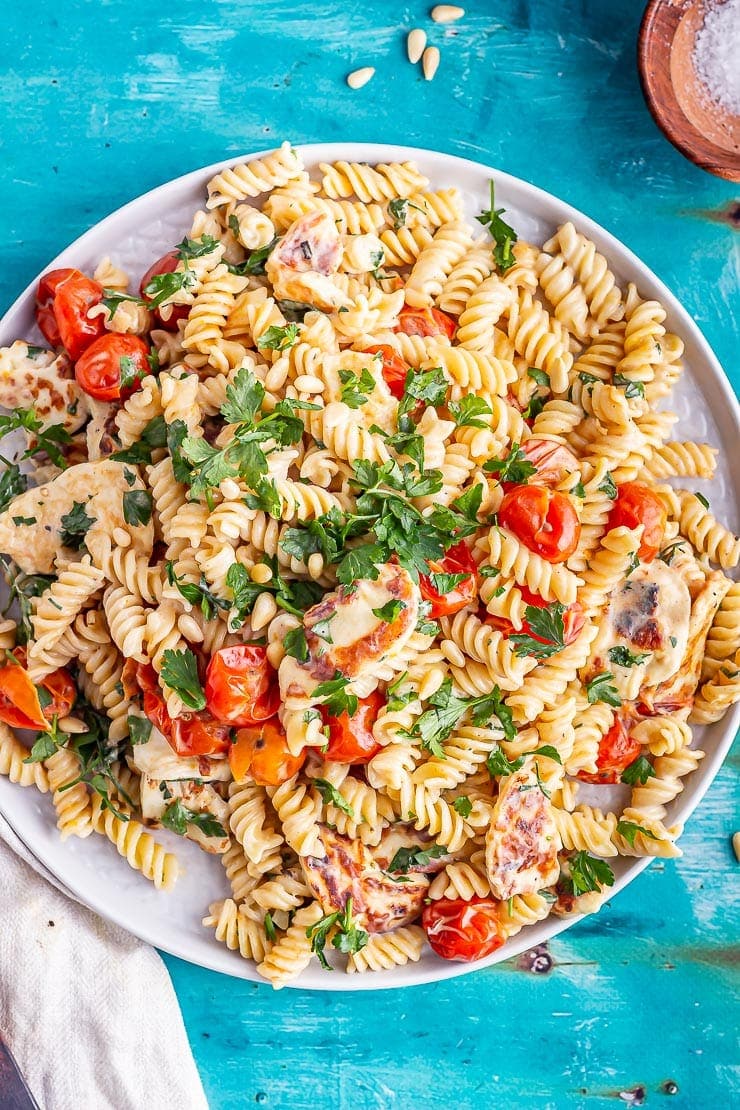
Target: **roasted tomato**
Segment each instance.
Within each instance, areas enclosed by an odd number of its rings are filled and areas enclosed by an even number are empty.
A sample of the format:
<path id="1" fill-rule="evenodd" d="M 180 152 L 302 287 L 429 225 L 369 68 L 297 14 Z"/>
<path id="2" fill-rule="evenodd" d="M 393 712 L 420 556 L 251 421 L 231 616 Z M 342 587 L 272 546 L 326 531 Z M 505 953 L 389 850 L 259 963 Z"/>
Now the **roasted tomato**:
<path id="1" fill-rule="evenodd" d="M 528 461 L 536 467 L 536 474 L 531 480 L 550 487 L 555 487 L 569 474 L 577 472 L 579 468 L 578 460 L 568 447 L 549 440 L 533 437 L 525 442 L 522 449 Z"/>
<path id="2" fill-rule="evenodd" d="M 530 550 L 551 563 L 562 563 L 574 552 L 578 544 L 581 529 L 575 507 L 567 495 L 536 485 L 515 486 L 505 494 L 498 512 L 498 523 L 512 532 Z"/>
<path id="3" fill-rule="evenodd" d="M 77 693 L 74 681 L 66 669 L 61 668 L 44 677 L 37 685 L 32 682 L 25 668 L 26 654 L 24 647 L 16 647 L 12 653 L 16 663 L 8 659 L 0 669 L 0 719 L 13 727 L 38 730 L 45 730 L 54 717 L 63 718 L 68 716 L 75 702 Z"/>
<path id="4" fill-rule="evenodd" d="M 170 716 L 154 668 L 149 664 L 137 664 L 136 681 L 143 695 L 143 711 L 152 723 L 166 738 L 175 752 L 182 756 L 213 755 L 229 751 L 231 729 L 229 725 L 218 721 L 206 710 L 196 713 L 186 713 L 173 720 Z"/>
<path id="5" fill-rule="evenodd" d="M 430 902 L 423 910 L 422 923 L 430 945 L 435 953 L 444 959 L 468 962 L 484 958 L 494 952 L 503 945 L 505 939 L 500 922 L 500 904 L 494 899 L 474 898 L 470 901 L 442 899 Z"/>
<path id="6" fill-rule="evenodd" d="M 279 786 L 298 773 L 306 759 L 306 751 L 301 752 L 298 756 L 293 756 L 288 749 L 285 732 L 277 722 L 270 720 L 259 726 L 239 729 L 234 742 L 229 749 L 229 762 L 235 781 L 240 782 L 249 776 L 258 784 L 266 786 Z"/>
<path id="7" fill-rule="evenodd" d="M 75 376 L 79 385 L 87 394 L 100 401 L 112 401 L 125 399 L 138 388 L 141 380 L 150 370 L 148 359 L 149 349 L 146 343 L 136 335 L 108 333 L 95 340 L 78 360 L 75 366 Z"/>
<path id="8" fill-rule="evenodd" d="M 46 339 L 55 347 L 63 346 L 72 360 L 76 361 L 92 342 L 106 332 L 103 314 L 91 318 L 87 317 L 90 309 L 101 302 L 104 287 L 77 269 L 65 268 L 49 272 L 40 279 L 36 300 L 36 314 L 39 327 Z"/>
<path id="9" fill-rule="evenodd" d="M 178 252 L 173 250 L 160 258 L 150 267 L 141 279 L 140 288 L 140 294 L 141 298 L 148 301 L 154 298 L 154 290 L 147 292 L 147 288 L 153 278 L 162 274 L 174 272 L 180 260 Z M 162 316 L 158 308 L 154 310 L 155 318 L 162 328 L 171 331 L 176 331 L 178 322 L 188 316 L 190 309 L 189 305 L 172 305 L 166 320 Z"/>
<path id="10" fill-rule="evenodd" d="M 429 615 L 432 619 L 456 613 L 474 601 L 478 593 L 477 567 L 465 543 L 461 541 L 449 549 L 443 559 L 436 561 L 430 561 L 428 565 L 433 573 L 439 575 L 465 575 L 460 581 L 445 591 L 436 588 L 442 584 L 438 578 L 436 585 L 430 576 L 421 575 L 419 582 L 422 597 L 431 604 Z"/>
<path id="11" fill-rule="evenodd" d="M 566 646 L 574 642 L 578 637 L 585 623 L 585 615 L 580 602 L 574 602 L 563 611 L 564 641 Z M 543 639 L 533 632 L 525 617 L 520 630 L 515 630 L 513 623 L 506 618 L 489 615 L 484 611 L 480 618 L 508 637 L 517 631 L 543 643 L 550 642 Z M 551 603 L 531 591 L 525 586 L 517 586 L 526 605 L 542 609 L 551 608 Z"/>
<path id="12" fill-rule="evenodd" d="M 394 330 L 412 336 L 430 337 L 443 335 L 451 340 L 455 334 L 456 324 L 454 319 L 437 308 L 415 308 L 408 306 L 404 306 L 400 313 L 398 322 Z"/>
<path id="13" fill-rule="evenodd" d="M 596 761 L 597 770 L 596 774 L 580 771 L 577 776 L 581 781 L 597 784 L 615 784 L 620 781 L 622 772 L 641 754 L 641 743 L 629 734 L 630 719 L 618 713 L 611 728 L 600 740 L 598 754 Z"/>
<path id="14" fill-rule="evenodd" d="M 361 353 L 372 355 L 382 354 L 382 375 L 392 394 L 396 399 L 401 400 L 404 395 L 404 389 L 407 375 L 410 367 L 390 345 L 383 344 L 365 348 Z"/>
<path id="15" fill-rule="evenodd" d="M 323 719 L 329 730 L 329 743 L 325 753 L 327 759 L 337 762 L 349 764 L 365 764 L 382 749 L 373 736 L 372 728 L 385 701 L 377 691 L 367 697 L 359 700 L 356 713 L 350 717 L 346 711 L 337 717 L 329 714 L 323 706 L 319 707 Z"/>
<path id="16" fill-rule="evenodd" d="M 608 528 L 612 529 L 622 525 L 632 530 L 642 525 L 644 529 L 638 555 L 642 561 L 648 562 L 655 558 L 662 546 L 667 520 L 667 513 L 659 497 L 648 487 L 636 482 L 628 482 L 619 486 L 616 499 L 608 520 Z"/>
<path id="17" fill-rule="evenodd" d="M 206 672 L 205 693 L 208 710 L 218 719 L 236 727 L 248 727 L 266 720 L 276 714 L 279 706 L 279 691 L 276 672 L 267 660 L 266 649 L 260 645 L 245 644 L 220 649 L 212 655 Z"/>

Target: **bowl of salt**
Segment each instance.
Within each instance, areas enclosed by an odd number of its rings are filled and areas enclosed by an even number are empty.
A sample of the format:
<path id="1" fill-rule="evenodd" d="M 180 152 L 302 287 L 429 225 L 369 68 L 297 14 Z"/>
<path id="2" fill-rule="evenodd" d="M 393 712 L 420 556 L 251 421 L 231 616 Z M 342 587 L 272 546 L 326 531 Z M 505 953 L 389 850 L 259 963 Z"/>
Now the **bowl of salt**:
<path id="1" fill-rule="evenodd" d="M 653 0 L 645 10 L 638 41 L 638 61 L 643 92 L 652 115 L 669 140 L 689 159 L 709 172 L 732 181 L 740 181 L 740 0 Z"/>

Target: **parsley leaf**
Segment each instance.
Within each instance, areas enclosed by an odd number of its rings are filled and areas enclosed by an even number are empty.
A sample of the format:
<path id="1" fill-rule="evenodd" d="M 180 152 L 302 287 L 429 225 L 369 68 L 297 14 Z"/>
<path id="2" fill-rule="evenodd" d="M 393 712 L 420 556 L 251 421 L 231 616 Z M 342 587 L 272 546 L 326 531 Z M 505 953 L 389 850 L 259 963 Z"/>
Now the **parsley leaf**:
<path id="1" fill-rule="evenodd" d="M 286 654 L 294 658 L 300 662 L 307 662 L 309 655 L 304 629 L 301 625 L 293 629 L 289 630 L 285 635 L 283 641 Z"/>
<path id="2" fill-rule="evenodd" d="M 578 851 L 569 860 L 570 877 L 565 882 L 574 896 L 600 890 L 604 886 L 612 886 L 614 882 L 614 875 L 610 867 L 605 861 L 595 858 L 585 851 Z"/>
<path id="3" fill-rule="evenodd" d="M 380 607 L 372 609 L 372 613 L 380 620 L 389 623 L 395 621 L 402 611 L 407 607 L 405 602 L 398 600 L 393 600 Z"/>
<path id="4" fill-rule="evenodd" d="M 143 295 L 148 302 L 148 307 L 153 310 L 161 306 L 181 291 L 188 292 L 194 289 L 197 283 L 197 278 L 192 270 L 186 268 L 181 271 L 177 270 L 152 276 L 142 291 Z"/>
<path id="5" fill-rule="evenodd" d="M 470 711 L 473 723 L 476 727 L 486 726 L 493 716 L 497 717 L 506 738 L 513 739 L 515 732 L 511 711 L 503 702 L 499 688 L 495 686 L 491 694 L 467 698 L 462 698 L 452 695 L 452 680 L 448 678 L 429 700 L 431 707 L 421 714 L 410 731 L 409 736 L 420 738 L 423 747 L 439 758 L 446 757 L 441 743 L 447 739 L 464 715 Z"/>
<path id="6" fill-rule="evenodd" d="M 314 696 L 323 698 L 322 705 L 331 716 L 337 717 L 346 712 L 351 718 L 357 712 L 358 702 L 357 696 L 353 694 L 347 694 L 346 688 L 350 680 L 337 669 L 332 679 L 319 683 L 313 691 Z"/>
<path id="7" fill-rule="evenodd" d="M 458 401 L 451 401 L 448 407 L 451 415 L 458 426 L 462 427 L 466 426 L 485 430 L 490 425 L 481 417 L 493 415 L 489 405 L 483 398 L 473 395 L 465 395 Z"/>
<path id="8" fill-rule="evenodd" d="M 332 783 L 325 779 L 321 778 L 312 779 L 313 784 L 319 792 L 325 805 L 332 805 L 346 814 L 351 818 L 355 817 L 354 809 L 344 798 L 339 791 Z"/>
<path id="9" fill-rule="evenodd" d="M 179 835 L 186 835 L 187 825 L 192 825 L 200 829 L 205 836 L 225 838 L 227 834 L 222 825 L 209 813 L 196 813 L 184 806 L 181 800 L 177 799 L 168 806 L 161 818 L 161 824 L 166 828 Z"/>
<path id="10" fill-rule="evenodd" d="M 399 848 L 394 855 L 387 869 L 388 873 L 399 873 L 406 874 L 413 868 L 426 866 L 433 860 L 441 858 L 447 854 L 448 848 L 442 845 L 435 844 L 425 848 L 419 847 Z"/>
<path id="11" fill-rule="evenodd" d="M 176 587 L 183 598 L 192 604 L 200 607 L 206 620 L 212 620 L 218 610 L 225 610 L 230 607 L 228 601 L 213 594 L 205 578 L 201 573 L 200 583 L 190 583 L 176 574 L 173 560 L 168 560 L 165 564 L 165 570 L 167 578 L 169 584 Z"/>
<path id="12" fill-rule="evenodd" d="M 551 386 L 550 376 L 543 370 L 533 367 L 529 367 L 527 370 L 527 375 L 533 379 L 538 385 L 549 390 Z"/>
<path id="13" fill-rule="evenodd" d="M 617 645 L 609 649 L 608 654 L 609 660 L 616 665 L 627 668 L 637 665 L 640 665 L 649 658 L 651 653 L 632 653 L 629 649 L 622 645 Z"/>
<path id="14" fill-rule="evenodd" d="M 367 932 L 357 927 L 352 918 L 352 898 L 348 897 L 344 910 L 325 915 L 317 922 L 306 929 L 306 937 L 312 941 L 311 948 L 319 960 L 320 965 L 326 970 L 332 970 L 325 957 L 325 948 L 329 932 L 336 927 L 337 932 L 332 939 L 332 946 L 344 953 L 356 953 L 367 945 L 369 938 Z"/>
<path id="15" fill-rule="evenodd" d="M 488 473 L 496 474 L 499 482 L 510 482 L 518 484 L 526 484 L 529 478 L 536 473 L 537 467 L 528 460 L 526 455 L 518 443 L 513 443 L 509 455 L 502 459 L 492 459 L 484 464 L 483 470 Z"/>
<path id="16" fill-rule="evenodd" d="M 644 397 L 645 393 L 645 387 L 643 382 L 639 381 L 634 381 L 616 372 L 613 377 L 613 384 L 618 387 L 624 387 L 625 396 L 628 400 L 637 397 Z"/>
<path id="17" fill-rule="evenodd" d="M 454 800 L 453 805 L 454 810 L 464 818 L 468 817 L 472 811 L 472 802 L 468 796 L 460 796 Z"/>
<path id="18" fill-rule="evenodd" d="M 614 500 L 618 494 L 618 490 L 610 471 L 607 471 L 603 480 L 598 487 L 598 490 L 604 493 L 609 499 Z"/>
<path id="19" fill-rule="evenodd" d="M 525 609 L 525 621 L 531 633 L 514 634 L 509 637 L 510 642 L 515 644 L 515 654 L 520 655 L 528 655 L 538 658 L 547 658 L 565 649 L 564 615 L 565 606 L 560 603 L 550 603 L 547 608 L 527 605 Z"/>
<path id="20" fill-rule="evenodd" d="M 470 523 L 478 525 L 478 513 L 481 507 L 483 492 L 483 487 L 479 482 L 465 491 L 462 495 L 452 502 L 451 509 L 462 514 Z"/>
<path id="21" fill-rule="evenodd" d="M 634 847 L 635 841 L 638 833 L 656 841 L 658 838 L 655 834 L 646 828 L 634 822 L 622 819 L 617 822 L 616 832 L 625 839 L 631 847 Z"/>
<path id="22" fill-rule="evenodd" d="M 192 710 L 199 711 L 205 708 L 206 702 L 205 696 L 199 680 L 196 657 L 190 649 L 178 650 L 166 649 L 163 654 L 163 664 L 159 673 L 163 683 L 178 694 L 185 705 Z"/>
<path id="23" fill-rule="evenodd" d="M 516 260 L 513 253 L 513 246 L 517 241 L 517 232 L 501 218 L 504 208 L 495 209 L 495 185 L 492 179 L 490 185 L 490 209 L 484 211 L 475 219 L 488 229 L 494 242 L 493 255 L 496 263 L 500 270 L 504 273 L 513 266 Z"/>
<path id="24" fill-rule="evenodd" d="M 148 490 L 131 490 L 124 492 L 122 499 L 124 521 L 131 526 L 144 525 L 148 524 L 151 518 L 153 506 L 152 495 Z"/>
<path id="25" fill-rule="evenodd" d="M 524 762 L 524 756 L 519 756 L 514 761 L 509 761 L 502 749 L 497 746 L 489 755 L 486 760 L 486 766 L 491 777 L 507 776 L 520 769 Z"/>
<path id="26" fill-rule="evenodd" d="M 148 303 L 140 298 L 116 289 L 104 288 L 101 302 L 109 312 L 111 316 L 115 313 L 117 309 L 122 303 L 128 302 L 145 307 Z"/>
<path id="27" fill-rule="evenodd" d="M 367 402 L 369 396 L 375 388 L 375 381 L 368 368 L 363 368 L 358 376 L 347 369 L 340 369 L 339 375 L 342 386 L 340 400 L 354 410 L 359 408 Z"/>
<path id="28" fill-rule="evenodd" d="M 0 511 L 4 511 L 13 500 L 17 496 L 26 490 L 28 482 L 27 475 L 23 474 L 17 464 L 13 463 L 5 466 L 0 474 Z"/>
<path id="29" fill-rule="evenodd" d="M 638 782 L 644 785 L 648 779 L 655 776 L 655 772 L 653 766 L 646 757 L 641 755 L 625 768 L 621 775 L 621 782 L 630 785 L 635 786 Z"/>
<path id="30" fill-rule="evenodd" d="M 394 222 L 394 228 L 398 229 L 405 226 L 408 215 L 408 209 L 413 208 L 423 213 L 424 209 L 410 201 L 409 198 L 399 197 L 389 201 L 387 206 L 388 212 Z"/>
<path id="31" fill-rule="evenodd" d="M 80 550 L 84 543 L 84 537 L 96 519 L 86 515 L 86 503 L 73 501 L 73 506 L 69 513 L 63 514 L 61 518 L 60 540 L 63 546 Z"/>
<path id="32" fill-rule="evenodd" d="M 229 271 L 241 276 L 260 275 L 265 274 L 265 264 L 269 256 L 280 240 L 280 237 L 275 237 L 270 243 L 263 247 L 254 250 L 250 253 L 245 261 L 233 266 L 229 264 Z"/>
<path id="33" fill-rule="evenodd" d="M 116 452 L 111 455 L 112 460 L 133 464 L 150 464 L 152 460 L 152 450 L 163 448 L 167 445 L 168 429 L 163 416 L 159 415 L 149 420 L 143 429 L 139 440 L 128 448 Z M 180 423 L 185 427 L 184 422 L 180 421 L 174 423 Z"/>
<path id="34" fill-rule="evenodd" d="M 678 552 L 685 546 L 686 540 L 679 539 L 671 543 L 659 552 L 657 558 L 664 562 L 666 565 L 670 565 Z"/>
<path id="35" fill-rule="evenodd" d="M 218 246 L 217 240 L 208 234 L 205 234 L 200 237 L 193 239 L 185 236 L 175 249 L 179 259 L 186 262 L 191 259 L 202 257 L 213 252 Z"/>
<path id="36" fill-rule="evenodd" d="M 152 723 L 147 718 L 136 715 L 128 715 L 127 720 L 129 731 L 129 738 L 132 745 L 136 745 L 146 743 L 150 739 L 152 727 Z"/>
<path id="37" fill-rule="evenodd" d="M 706 496 L 699 492 L 695 490 L 694 495 L 704 508 L 708 510 L 710 509 L 710 503 Z"/>
<path id="38" fill-rule="evenodd" d="M 595 675 L 586 685 L 586 691 L 589 704 L 594 704 L 598 702 L 603 702 L 610 706 L 617 707 L 621 706 L 622 700 L 618 690 L 614 683 L 614 674 L 605 671 Z"/>
<path id="39" fill-rule="evenodd" d="M 229 423 L 251 423 L 260 411 L 265 395 L 265 389 L 261 382 L 251 373 L 247 367 L 242 367 L 237 373 L 232 383 L 226 387 L 226 399 L 220 410 L 225 420 Z"/>
<path id="40" fill-rule="evenodd" d="M 281 352 L 287 350 L 297 342 L 299 331 L 297 323 L 290 323 L 283 327 L 272 325 L 257 339 L 257 348 L 263 350 L 267 349 Z"/>

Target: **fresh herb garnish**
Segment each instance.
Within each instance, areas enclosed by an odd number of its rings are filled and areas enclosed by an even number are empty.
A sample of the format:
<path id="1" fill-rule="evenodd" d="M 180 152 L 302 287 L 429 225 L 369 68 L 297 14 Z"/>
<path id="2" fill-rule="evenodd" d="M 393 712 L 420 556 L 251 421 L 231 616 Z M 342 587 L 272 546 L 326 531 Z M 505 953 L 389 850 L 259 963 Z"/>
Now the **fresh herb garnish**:
<path id="1" fill-rule="evenodd" d="M 354 809 L 344 798 L 339 791 L 332 783 L 325 779 L 321 778 L 312 779 L 313 784 L 319 792 L 325 805 L 331 805 L 345 813 L 351 818 L 355 817 Z"/>
<path id="2" fill-rule="evenodd" d="M 358 700 L 355 694 L 347 694 L 346 688 L 350 680 L 337 670 L 333 678 L 318 684 L 313 691 L 313 696 L 323 698 L 322 705 L 331 716 L 337 717 L 346 712 L 350 718 L 357 712 Z"/>
<path id="3" fill-rule="evenodd" d="M 309 655 L 305 633 L 303 626 L 299 626 L 294 629 L 289 630 L 284 637 L 284 645 L 286 654 L 294 658 L 300 662 L 307 662 Z"/>
<path id="4" fill-rule="evenodd" d="M 528 458 L 518 443 L 513 443 L 508 455 L 503 459 L 491 459 L 482 466 L 484 471 L 497 475 L 499 482 L 509 482 L 519 484 L 526 484 L 529 478 L 536 473 L 537 468 Z"/>
<path id="5" fill-rule="evenodd" d="M 62 515 L 61 520 L 60 538 L 62 545 L 79 551 L 84 543 L 84 539 L 90 527 L 95 523 L 96 519 L 87 515 L 85 502 L 74 502 L 70 512 Z"/>
<path id="6" fill-rule="evenodd" d="M 299 331 L 297 324 L 290 323 L 283 327 L 272 325 L 257 339 L 257 346 L 261 351 L 266 349 L 281 352 L 287 350 L 297 342 Z"/>
<path id="7" fill-rule="evenodd" d="M 626 647 L 622 645 L 617 645 L 610 648 L 608 652 L 609 660 L 616 665 L 627 668 L 637 665 L 640 665 L 649 658 L 651 653 L 633 653 Z"/>
<path id="8" fill-rule="evenodd" d="M 367 945 L 369 937 L 367 932 L 357 927 L 352 918 L 352 898 L 348 897 L 344 909 L 327 915 L 306 929 L 306 937 L 312 941 L 311 947 L 324 970 L 332 970 L 326 959 L 325 948 L 329 932 L 336 927 L 337 931 L 332 940 L 332 946 L 343 953 L 356 953 Z"/>
<path id="9" fill-rule="evenodd" d="M 358 409 L 367 402 L 369 396 L 375 388 L 375 381 L 368 368 L 363 368 L 358 376 L 347 369 L 339 369 L 339 375 L 342 386 L 340 400 L 352 409 Z"/>
<path id="10" fill-rule="evenodd" d="M 610 471 L 607 471 L 602 481 L 597 488 L 600 491 L 604 493 L 606 497 L 612 500 L 616 499 L 618 494 L 618 490 Z"/>
<path id="11" fill-rule="evenodd" d="M 372 609 L 372 613 L 380 620 L 389 623 L 395 621 L 403 610 L 407 607 L 405 602 L 398 600 L 393 600 L 380 607 Z"/>
<path id="12" fill-rule="evenodd" d="M 419 847 L 399 848 L 394 855 L 387 869 L 388 873 L 397 873 L 406 874 L 414 867 L 425 867 L 433 860 L 441 858 L 447 854 L 448 848 L 442 845 L 435 844 L 425 848 Z"/>
<path id="13" fill-rule="evenodd" d="M 167 427 L 161 414 L 151 419 L 142 430 L 140 439 L 128 448 L 113 453 L 109 458 L 123 463 L 136 464 L 150 464 L 152 460 L 152 450 L 163 448 L 167 445 Z"/>
<path id="14" fill-rule="evenodd" d="M 209 813 L 202 813 L 194 812 L 184 806 L 181 800 L 177 799 L 168 806 L 161 818 L 161 823 L 164 827 L 181 836 L 185 835 L 189 825 L 196 827 L 207 837 L 218 837 L 223 838 L 228 835 L 225 830 L 215 817 Z"/>
<path id="15" fill-rule="evenodd" d="M 459 427 L 471 427 L 485 430 L 489 425 L 482 417 L 493 415 L 488 403 L 482 398 L 471 394 L 463 396 L 459 401 L 451 401 L 448 406 L 452 418 Z"/>
<path id="16" fill-rule="evenodd" d="M 617 833 L 625 839 L 631 847 L 634 847 L 635 841 L 638 834 L 641 834 L 653 840 L 658 840 L 658 837 L 651 831 L 643 826 L 631 821 L 620 819 L 617 824 L 616 829 Z"/>
<path id="17" fill-rule="evenodd" d="M 160 673 L 161 680 L 172 690 L 178 694 L 184 704 L 192 710 L 199 711 L 205 708 L 206 700 L 198 675 L 197 662 L 195 655 L 190 649 L 178 650 L 166 649 L 163 654 L 163 662 Z"/>
<path id="18" fill-rule="evenodd" d="M 677 554 L 685 545 L 686 541 L 682 539 L 680 539 L 671 543 L 659 552 L 657 558 L 664 562 L 666 565 L 670 565 Z"/>
<path id="19" fill-rule="evenodd" d="M 613 384 L 618 387 L 624 387 L 624 391 L 626 399 L 632 399 L 636 397 L 644 397 L 645 393 L 645 387 L 643 382 L 639 381 L 634 381 L 620 374 L 615 373 L 613 379 Z"/>
<path id="20" fill-rule="evenodd" d="M 460 814 L 463 818 L 467 818 L 471 814 L 473 806 L 469 796 L 464 795 L 457 798 L 453 801 L 453 807 L 456 812 Z"/>
<path id="21" fill-rule="evenodd" d="M 611 887 L 614 883 L 614 875 L 612 869 L 605 861 L 595 858 L 585 851 L 578 851 L 569 859 L 569 877 L 565 881 L 566 888 L 575 896 L 599 890 L 604 886 Z"/>
<path id="22" fill-rule="evenodd" d="M 495 209 L 495 182 L 490 180 L 490 208 L 476 217 L 477 221 L 487 228 L 494 242 L 493 253 L 494 260 L 502 273 L 504 273 L 513 266 L 516 260 L 513 251 L 513 246 L 517 241 L 518 236 L 515 230 L 501 218 L 504 208 Z"/>
<path id="23" fill-rule="evenodd" d="M 625 768 L 621 775 L 621 782 L 630 785 L 634 786 L 639 783 L 643 785 L 647 782 L 649 778 L 655 777 L 655 772 L 653 766 L 646 757 L 641 755 L 637 758 Z"/>
<path id="24" fill-rule="evenodd" d="M 147 743 L 151 736 L 152 724 L 146 717 L 129 714 L 127 719 L 129 730 L 129 736 L 131 744 L 135 745 Z"/>
<path id="25" fill-rule="evenodd" d="M 511 711 L 503 702 L 500 689 L 496 686 L 490 694 L 465 698 L 453 696 L 451 679 L 446 679 L 440 687 L 429 699 L 430 707 L 416 721 L 408 734 L 412 737 L 420 739 L 423 747 L 438 758 L 445 758 L 442 742 L 447 739 L 464 715 L 470 711 L 473 724 L 477 727 L 487 726 L 492 717 L 497 717 L 506 739 L 513 740 L 515 733 Z"/>
<path id="26" fill-rule="evenodd" d="M 152 494 L 147 490 L 129 490 L 123 493 L 122 501 L 124 521 L 131 526 L 146 525 L 151 519 L 153 507 Z"/>
<path id="27" fill-rule="evenodd" d="M 547 658 L 563 650 L 566 646 L 565 641 L 564 618 L 565 606 L 560 603 L 552 603 L 546 608 L 527 605 L 525 609 L 525 621 L 531 632 L 512 635 L 508 638 L 515 646 L 515 654 L 520 655 L 527 655 L 542 659 Z"/>
<path id="28" fill-rule="evenodd" d="M 622 700 L 614 681 L 614 674 L 605 671 L 595 675 L 586 685 L 587 699 L 590 705 L 601 701 L 613 707 L 621 706 Z"/>
<path id="29" fill-rule="evenodd" d="M 226 610 L 230 608 L 230 604 L 226 599 L 216 596 L 211 590 L 205 576 L 201 574 L 199 583 L 191 583 L 176 574 L 173 560 L 168 560 L 165 564 L 165 572 L 169 584 L 177 588 L 182 597 L 190 603 L 199 606 L 206 620 L 212 620 L 219 610 Z"/>
<path id="30" fill-rule="evenodd" d="M 694 495 L 704 508 L 708 510 L 710 509 L 710 503 L 706 496 L 699 492 L 695 490 Z"/>

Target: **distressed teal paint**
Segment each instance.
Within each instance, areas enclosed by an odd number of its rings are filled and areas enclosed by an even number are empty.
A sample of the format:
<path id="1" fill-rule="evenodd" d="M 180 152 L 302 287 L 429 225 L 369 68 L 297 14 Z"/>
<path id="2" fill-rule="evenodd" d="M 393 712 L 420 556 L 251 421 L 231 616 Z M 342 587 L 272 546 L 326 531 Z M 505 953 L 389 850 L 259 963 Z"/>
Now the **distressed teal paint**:
<path id="1" fill-rule="evenodd" d="M 633 60 L 640 3 L 605 0 L 471 0 L 464 21 L 446 29 L 428 24 L 425 4 L 380 0 L 271 0 L 183 0 L 167 5 L 144 0 L 67 0 L 63 5 L 26 0 L 8 7 L 0 32 L 0 238 L 3 244 L 0 309 L 71 239 L 127 199 L 188 169 L 289 137 L 295 141 L 354 140 L 404 142 L 480 159 L 550 189 L 597 219 L 634 249 L 679 295 L 700 324 L 737 385 L 740 381 L 739 239 L 727 223 L 706 218 L 736 199 L 737 189 L 694 169 L 663 140 L 642 103 Z M 551 944 L 554 970 L 540 975 L 506 966 L 445 983 L 376 997 L 282 991 L 223 978 L 167 959 L 213 1110 L 261 1104 L 273 1110 L 405 1110 L 502 1106 L 526 1110 L 611 1107 L 643 1085 L 649 1107 L 729 1105 L 740 1098 L 733 944 L 738 936 L 737 868 L 728 839 L 737 826 L 737 747 L 687 830 L 681 861 L 653 864 L 615 903 Z M 442 51 L 441 70 L 430 85 L 405 60 L 402 29 L 424 24 Z M 347 72 L 363 63 L 377 66 L 375 81 L 354 94 L 342 82 Z M 678 1084 L 678 1094 L 666 1094 L 666 1081 Z"/>

